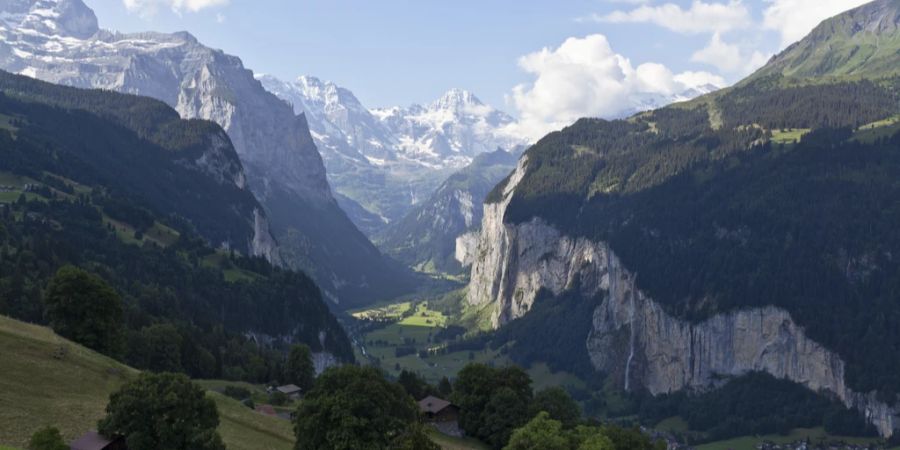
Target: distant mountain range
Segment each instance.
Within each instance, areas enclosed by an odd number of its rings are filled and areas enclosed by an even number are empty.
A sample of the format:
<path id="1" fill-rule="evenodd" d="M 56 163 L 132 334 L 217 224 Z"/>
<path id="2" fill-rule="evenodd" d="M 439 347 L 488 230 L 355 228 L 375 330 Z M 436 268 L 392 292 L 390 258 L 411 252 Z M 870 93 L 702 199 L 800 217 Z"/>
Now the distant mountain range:
<path id="1" fill-rule="evenodd" d="M 514 121 L 512 117 L 482 102 L 470 92 L 453 89 L 428 106 L 415 105 L 405 108 L 370 109 L 362 105 L 352 92 L 333 83 L 305 75 L 289 83 L 270 76 L 258 75 L 259 79 L 267 89 L 293 105 L 295 112 L 305 113 L 315 140 L 325 162 L 330 183 L 344 199 L 343 204 L 359 227 L 373 236 L 404 215 L 415 205 L 427 199 L 445 178 L 455 171 L 469 164 L 479 154 L 502 148 L 508 150 L 528 143 L 526 139 L 509 134 L 507 127 Z"/>
<path id="2" fill-rule="evenodd" d="M 87 88 L 100 88 L 152 97 L 163 101 L 178 111 L 182 117 L 207 119 L 216 122 L 226 130 L 244 166 L 249 187 L 264 206 L 279 248 L 279 258 L 292 267 L 306 270 L 316 279 L 330 299 L 340 302 L 361 302 L 398 294 L 410 286 L 405 271 L 382 256 L 339 207 L 330 190 L 321 157 L 310 134 L 305 116 L 296 115 L 290 106 L 265 90 L 238 58 L 204 46 L 188 33 L 115 33 L 100 29 L 93 11 L 80 0 L 35 0 L 0 2 L 0 69 L 56 83 Z"/>
<path id="3" fill-rule="evenodd" d="M 515 118 L 482 102 L 471 92 L 454 88 L 429 105 L 372 109 L 365 107 L 350 90 L 314 77 L 302 76 L 290 83 L 265 75 L 256 75 L 267 89 L 293 105 L 295 112 L 306 114 L 314 140 L 324 159 L 330 183 L 336 189 L 338 202 L 358 227 L 369 235 L 383 251 L 420 271 L 459 273 L 461 267 L 455 257 L 456 240 L 462 235 L 479 227 L 482 213 L 480 205 L 492 186 L 514 168 L 514 161 L 501 155 L 520 154 L 529 143 L 528 139 L 512 134 Z M 715 86 L 705 84 L 674 95 L 649 94 L 635 98 L 629 114 L 689 99 L 716 90 Z M 479 160 L 479 155 L 495 155 Z"/>

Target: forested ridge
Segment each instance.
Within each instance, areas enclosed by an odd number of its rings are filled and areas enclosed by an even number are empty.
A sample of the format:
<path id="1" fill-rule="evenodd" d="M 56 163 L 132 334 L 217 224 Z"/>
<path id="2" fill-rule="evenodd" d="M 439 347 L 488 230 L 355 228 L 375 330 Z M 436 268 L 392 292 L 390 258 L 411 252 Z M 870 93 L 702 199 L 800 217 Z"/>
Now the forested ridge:
<path id="1" fill-rule="evenodd" d="M 111 287 L 122 306 L 122 348 L 99 348 L 139 369 L 185 372 L 193 377 L 239 379 L 257 382 L 277 381 L 282 374 L 285 348 L 292 342 L 306 343 L 313 351 L 328 351 L 344 361 L 354 360 L 348 338 L 326 305 L 316 284 L 304 274 L 275 267 L 264 259 L 247 256 L 256 199 L 247 191 L 189 163 L 223 133 L 217 125 L 202 121 L 181 121 L 173 110 L 156 101 L 126 95 L 59 87 L 0 73 L 0 119 L 0 178 L 19 180 L 19 185 L 3 186 L 5 199 L 0 199 L 0 313 L 35 323 L 52 323 L 51 299 L 55 282 L 82 278 L 81 271 Z M 225 136 L 226 171 L 240 174 L 240 164 Z"/>
<path id="2" fill-rule="evenodd" d="M 849 386 L 863 392 L 878 390 L 882 399 L 893 403 L 900 387 L 900 360 L 884 356 L 900 352 L 900 302 L 900 265 L 895 258 L 900 250 L 900 184 L 900 134 L 889 119 L 900 112 L 896 79 L 844 81 L 827 84 L 798 83 L 773 77 L 765 77 L 692 102 L 616 121 L 584 119 L 562 131 L 548 135 L 528 151 L 528 172 L 518 186 L 504 220 L 517 224 L 539 217 L 569 234 L 608 242 L 631 271 L 638 273 L 638 286 L 678 317 L 696 321 L 737 308 L 774 305 L 786 308 L 811 338 L 837 352 L 846 361 Z M 804 136 L 799 141 L 778 139 L 792 131 Z M 566 363 L 578 372 L 584 363 L 576 358 Z M 512 352 L 524 356 L 542 352 L 525 349 Z M 565 333 L 576 337 L 585 334 L 576 330 Z M 861 127 L 882 120 L 880 127 Z M 497 200 L 501 182 L 490 199 Z"/>
<path id="3" fill-rule="evenodd" d="M 225 244 L 247 254 L 254 235 L 253 223 L 254 211 L 263 209 L 250 192 L 221 178 L 242 176 L 240 162 L 224 131 L 214 123 L 197 120 L 182 121 L 174 110 L 155 100 L 103 91 L 68 88 L 0 72 L 0 112 L 9 118 L 12 130 L 0 169 L 39 178 L 44 171 L 77 180 L 83 184 L 107 189 L 115 196 L 138 200 L 160 216 L 173 216 L 188 224 L 202 237 L 215 246 Z M 209 161 L 210 169 L 195 161 L 213 146 L 213 140 L 219 140 L 216 151 L 222 153 L 223 162 Z"/>

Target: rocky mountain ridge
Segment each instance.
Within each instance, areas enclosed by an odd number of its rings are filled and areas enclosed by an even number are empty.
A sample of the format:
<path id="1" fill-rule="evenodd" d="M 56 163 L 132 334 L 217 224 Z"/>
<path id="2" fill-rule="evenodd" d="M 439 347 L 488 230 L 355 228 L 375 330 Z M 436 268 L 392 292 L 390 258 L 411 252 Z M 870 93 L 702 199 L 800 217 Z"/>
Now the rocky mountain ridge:
<path id="1" fill-rule="evenodd" d="M 528 143 L 525 139 L 511 135 L 505 130 L 514 118 L 483 103 L 470 92 L 454 88 L 429 105 L 375 109 L 366 108 L 351 91 L 334 83 L 303 75 L 290 83 L 268 75 L 256 75 L 266 88 L 292 105 L 296 113 L 306 114 L 315 141 L 323 156 L 330 182 L 337 192 L 355 205 L 344 205 L 357 225 L 371 236 L 377 235 L 391 223 L 401 219 L 416 205 L 428 199 L 446 177 L 472 162 L 477 155 L 502 148 L 508 151 Z"/>

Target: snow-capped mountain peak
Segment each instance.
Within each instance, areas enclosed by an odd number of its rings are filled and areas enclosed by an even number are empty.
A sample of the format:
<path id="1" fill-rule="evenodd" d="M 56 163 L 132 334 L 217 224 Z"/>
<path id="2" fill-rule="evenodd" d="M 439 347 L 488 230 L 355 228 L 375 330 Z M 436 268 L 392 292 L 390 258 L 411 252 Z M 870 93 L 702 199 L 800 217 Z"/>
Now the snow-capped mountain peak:
<path id="1" fill-rule="evenodd" d="M 80 0 L 0 0 L 0 26 L 6 31 L 16 30 L 23 31 L 33 31 L 44 35 L 70 37 L 84 39 L 94 35 L 99 31 L 97 18 L 93 11 Z"/>
<path id="2" fill-rule="evenodd" d="M 429 104 L 368 110 L 350 91 L 330 82 L 310 76 L 302 76 L 291 82 L 285 82 L 269 76 L 256 76 L 268 90 L 293 105 L 296 112 L 304 112 L 317 145 L 324 158 L 330 181 L 337 191 L 381 217 L 383 223 L 403 217 L 411 205 L 429 196 L 447 174 L 470 163 L 477 155 L 503 148 L 508 150 L 527 143 L 523 138 L 506 135 L 504 128 L 514 121 L 510 116 L 482 102 L 471 92 L 461 89 L 452 89 Z"/>
<path id="3" fill-rule="evenodd" d="M 430 105 L 430 109 L 437 110 L 456 110 L 454 111 L 464 110 L 473 106 L 485 106 L 474 94 L 466 90 L 455 88 L 448 91 L 437 100 Z"/>

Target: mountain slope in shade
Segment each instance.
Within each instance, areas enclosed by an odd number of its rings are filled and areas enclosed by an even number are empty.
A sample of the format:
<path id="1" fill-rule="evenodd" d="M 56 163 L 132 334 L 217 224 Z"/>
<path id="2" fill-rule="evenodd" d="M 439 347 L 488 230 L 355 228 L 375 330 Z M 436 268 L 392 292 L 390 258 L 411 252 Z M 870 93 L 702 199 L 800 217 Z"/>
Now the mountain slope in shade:
<path id="1" fill-rule="evenodd" d="M 248 185 L 268 211 L 274 233 L 283 249 L 282 255 L 290 266 L 308 271 L 332 299 L 346 303 L 361 302 L 399 293 L 406 288 L 405 274 L 382 255 L 341 211 L 331 193 L 322 161 L 303 116 L 296 116 L 290 106 L 265 90 L 238 58 L 204 46 L 188 33 L 113 33 L 99 28 L 93 12 L 79 0 L 48 0 L 28 1 L 10 0 L 0 4 L 0 68 L 47 81 L 79 87 L 102 88 L 158 98 L 174 108 L 184 117 L 208 119 L 221 125 L 227 132 L 246 170 Z"/>
<path id="2" fill-rule="evenodd" d="M 858 410 L 884 436 L 895 435 L 900 426 L 900 359 L 885 356 L 900 353 L 900 334 L 895 323 L 900 314 L 900 261 L 894 256 L 900 252 L 900 124 L 900 77 L 893 76 L 892 54 L 873 53 L 858 65 L 844 56 L 867 54 L 869 38 L 885 44 L 900 40 L 898 0 L 879 0 L 825 22 L 799 44 L 791 47 L 756 74 L 730 88 L 694 100 L 616 120 L 583 119 L 558 132 L 550 133 L 525 152 L 514 172 L 488 195 L 467 291 L 467 302 L 491 312 L 495 328 L 517 321 L 515 337 L 509 337 L 510 355 L 523 366 L 540 361 L 612 383 L 626 391 L 645 390 L 653 395 L 715 387 L 723 377 L 739 377 L 759 371 L 835 395 L 846 407 Z"/>
<path id="3" fill-rule="evenodd" d="M 900 18 L 900 0 L 877 0 L 851 11 L 826 20 L 814 29 L 807 37 L 792 45 L 775 57 L 751 79 L 762 76 L 779 74 L 791 77 L 815 77 L 844 76 L 874 78 L 900 74 L 900 34 L 897 29 Z"/>
<path id="4" fill-rule="evenodd" d="M 526 143 L 525 139 L 508 135 L 504 129 L 514 120 L 508 115 L 484 104 L 468 91 L 452 90 L 430 105 L 372 110 L 367 109 L 350 91 L 333 83 L 305 75 L 290 83 L 270 76 L 258 75 L 259 79 L 268 90 L 293 105 L 295 112 L 306 114 L 312 134 L 324 158 L 330 183 L 342 197 L 340 201 L 359 227 L 373 236 L 408 213 L 415 205 L 427 199 L 447 176 L 470 163 L 477 155 L 500 148 L 510 149 Z"/>
<path id="5" fill-rule="evenodd" d="M 199 120 L 181 120 L 177 113 L 162 102 L 148 98 L 101 91 L 89 91 L 56 85 L 0 71 L 0 114 L 25 122 L 20 128 L 36 138 L 59 145 L 51 162 L 36 154 L 24 156 L 30 161 L 20 168 L 39 180 L 39 173 L 55 168 L 54 173 L 89 185 L 102 184 L 114 190 L 116 195 L 143 199 L 160 215 L 188 221 L 195 230 L 214 247 L 236 250 L 246 254 L 280 260 L 263 208 L 247 187 L 243 167 L 226 133 L 215 123 Z M 7 154 L 3 165 L 15 164 L 14 156 Z M 92 122 L 95 126 L 89 133 L 83 128 Z M 68 117 L 55 108 L 71 112 Z M 69 123 L 83 123 L 80 128 Z"/>

